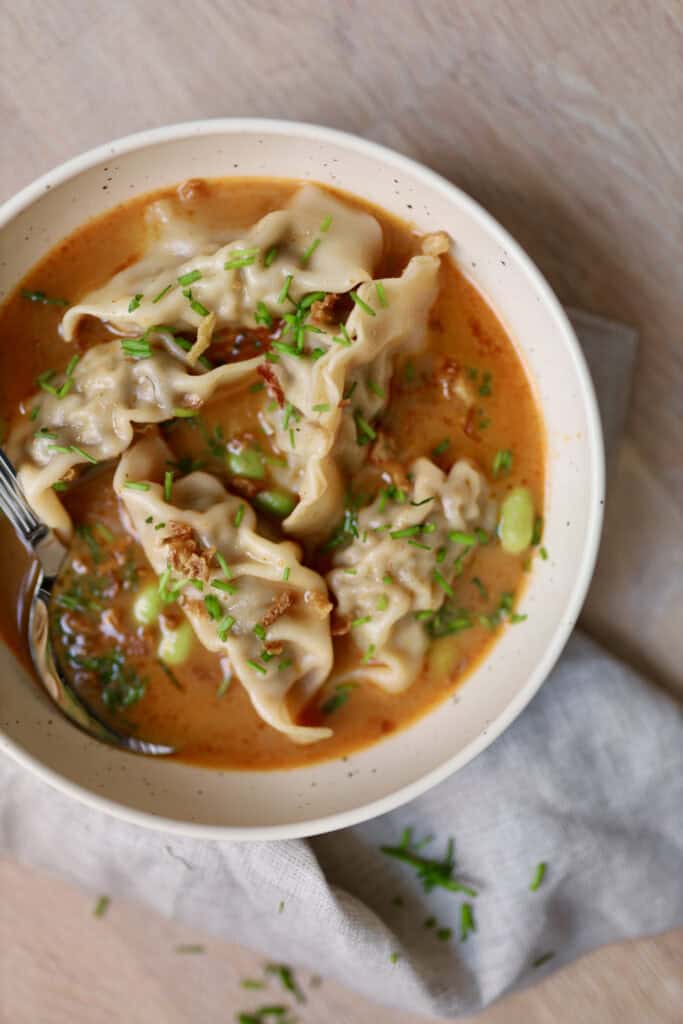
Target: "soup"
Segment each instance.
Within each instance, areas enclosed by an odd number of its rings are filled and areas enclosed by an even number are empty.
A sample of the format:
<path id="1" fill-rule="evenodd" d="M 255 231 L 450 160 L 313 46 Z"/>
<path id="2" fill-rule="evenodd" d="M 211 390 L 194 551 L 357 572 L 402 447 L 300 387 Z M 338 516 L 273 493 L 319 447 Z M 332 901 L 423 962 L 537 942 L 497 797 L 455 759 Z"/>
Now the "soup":
<path id="1" fill-rule="evenodd" d="M 522 606 L 525 574 L 541 544 L 544 462 L 543 428 L 520 356 L 490 308 L 453 262 L 443 233 L 420 237 L 409 225 L 345 193 L 290 180 L 197 180 L 134 199 L 83 226 L 35 267 L 0 311 L 0 412 L 8 434 L 6 443 L 32 507 L 70 543 L 70 560 L 55 592 L 52 631 L 57 657 L 86 702 L 120 730 L 174 746 L 182 760 L 222 769 L 276 769 L 343 756 L 405 726 L 450 695 L 506 628 L 528 628 Z M 0 531 L 6 576 L 0 599 L 0 629 L 7 644 L 28 664 L 24 619 L 33 566 L 4 519 Z"/>

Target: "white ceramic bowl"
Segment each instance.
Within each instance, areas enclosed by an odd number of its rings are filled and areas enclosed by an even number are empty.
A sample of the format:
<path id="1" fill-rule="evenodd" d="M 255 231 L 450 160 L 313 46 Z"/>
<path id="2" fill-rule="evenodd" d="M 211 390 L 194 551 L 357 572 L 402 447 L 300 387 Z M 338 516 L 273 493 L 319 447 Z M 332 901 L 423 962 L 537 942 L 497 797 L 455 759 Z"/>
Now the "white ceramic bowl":
<path id="1" fill-rule="evenodd" d="M 226 119 L 178 125 L 133 135 L 75 158 L 30 185 L 0 208 L 0 299 L 53 244 L 98 213 L 137 194 L 197 176 L 256 175 L 309 179 L 342 187 L 412 221 L 421 232 L 444 228 L 455 241 L 455 258 L 501 318 L 534 379 L 547 430 L 548 451 L 545 542 L 550 560 L 536 563 L 521 607 L 530 616 L 526 625 L 505 631 L 486 661 L 468 679 L 457 695 L 409 728 L 346 760 L 281 772 L 213 772 L 174 763 L 126 755 L 91 740 L 59 716 L 4 649 L 0 650 L 0 730 L 2 749 L 51 784 L 93 806 L 142 825 L 197 836 L 231 839 L 269 839 L 310 835 L 343 827 L 391 810 L 448 777 L 488 746 L 515 718 L 535 694 L 558 657 L 576 621 L 593 569 L 601 529 L 604 473 L 601 431 L 592 385 L 572 328 L 551 289 L 528 257 L 496 221 L 459 189 L 413 161 L 365 140 L 320 127 L 276 121 Z"/>

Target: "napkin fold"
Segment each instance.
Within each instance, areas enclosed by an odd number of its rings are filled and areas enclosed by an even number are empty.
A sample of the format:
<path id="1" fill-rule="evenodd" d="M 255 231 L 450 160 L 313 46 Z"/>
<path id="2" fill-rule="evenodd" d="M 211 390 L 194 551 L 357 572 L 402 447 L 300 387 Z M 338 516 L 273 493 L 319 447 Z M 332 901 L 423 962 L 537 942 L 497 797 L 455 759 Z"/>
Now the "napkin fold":
<path id="1" fill-rule="evenodd" d="M 365 824 L 308 841 L 242 844 L 185 839 L 133 826 L 81 805 L 47 786 L 5 756 L 0 756 L 0 852 L 112 897 L 147 904 L 161 913 L 342 981 L 377 1001 L 405 1010 L 450 1016 L 474 1012 L 512 988 L 524 985 L 604 942 L 661 931 L 683 922 L 683 715 L 674 701 L 578 631 L 546 684 L 518 720 L 492 746 L 454 776 L 403 808 Z M 636 341 L 632 330 L 582 313 L 571 313 L 596 383 L 609 454 L 614 452 L 623 424 Z M 456 839 L 457 877 L 476 890 L 476 898 L 440 888 L 425 892 L 412 868 L 381 853 L 380 845 L 395 845 L 408 826 L 416 838 L 434 836 L 421 855 L 442 858 L 449 835 Z M 471 903 L 475 930 L 459 940 L 462 903 Z M 548 865 L 538 890 L 530 889 L 539 862 Z"/>

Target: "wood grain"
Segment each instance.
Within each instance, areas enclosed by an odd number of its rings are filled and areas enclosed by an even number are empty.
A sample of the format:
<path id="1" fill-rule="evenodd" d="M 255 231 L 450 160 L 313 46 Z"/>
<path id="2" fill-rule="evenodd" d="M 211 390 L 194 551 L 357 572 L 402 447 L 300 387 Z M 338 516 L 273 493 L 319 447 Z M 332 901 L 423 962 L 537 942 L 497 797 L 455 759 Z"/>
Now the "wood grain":
<path id="1" fill-rule="evenodd" d="M 24 0 L 19 4 L 2 3 L 0 110 L 3 128 L 0 196 L 4 198 L 59 161 L 116 136 L 173 121 L 228 115 L 278 116 L 324 123 L 382 141 L 435 167 L 480 200 L 523 243 L 565 302 L 635 324 L 642 340 L 628 425 L 629 453 L 611 514 L 609 551 L 603 557 L 589 608 L 589 624 L 663 679 L 680 683 L 683 639 L 653 615 L 643 623 L 633 579 L 640 573 L 635 551 L 643 514 L 654 515 L 680 550 L 682 496 L 683 348 L 680 343 L 683 221 L 683 9 L 679 0 L 495 0 L 477 4 L 444 0 L 291 0 L 287 2 L 196 0 L 192 5 L 130 0 Z M 203 941 L 134 908 L 114 908 L 105 920 L 93 921 L 88 897 L 7 863 L 0 869 L 0 1022 L 43 1024 L 226 1020 L 245 1003 L 237 979 L 255 968 L 255 956 L 236 947 L 212 941 L 205 957 L 180 958 L 171 951 L 178 942 Z M 479 1024 L 678 1021 L 683 1000 L 683 932 L 595 953 L 531 990 L 509 998 L 477 1018 Z M 326 982 L 301 1019 L 409 1023 L 417 1018 L 383 1012 Z M 629 500 L 629 480 L 641 496 L 639 505 Z"/>

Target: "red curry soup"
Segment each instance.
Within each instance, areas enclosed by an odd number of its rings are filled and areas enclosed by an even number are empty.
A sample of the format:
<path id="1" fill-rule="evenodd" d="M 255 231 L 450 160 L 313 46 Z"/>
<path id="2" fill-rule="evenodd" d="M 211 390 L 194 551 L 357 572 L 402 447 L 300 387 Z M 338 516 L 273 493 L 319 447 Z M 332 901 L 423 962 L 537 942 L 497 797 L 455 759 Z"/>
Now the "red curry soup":
<path id="1" fill-rule="evenodd" d="M 532 387 L 518 352 L 491 309 L 449 256 L 450 240 L 441 232 L 421 237 L 410 225 L 351 195 L 294 180 L 196 180 L 133 199 L 92 220 L 57 246 L 30 272 L 0 310 L 0 406 L 3 440 L 34 510 L 70 544 L 70 559 L 55 591 L 51 626 L 56 657 L 82 697 L 104 720 L 143 739 L 174 745 L 181 760 L 216 768 L 273 770 L 341 757 L 408 725 L 452 694 L 506 628 L 527 629 L 523 584 L 535 553 L 543 557 L 544 434 Z M 34 567 L 5 519 L 0 524 L 5 580 L 0 596 L 0 633 L 27 667 L 25 616 Z"/>

